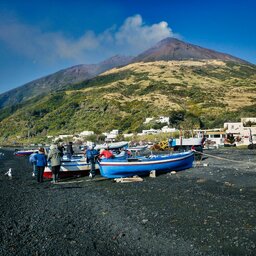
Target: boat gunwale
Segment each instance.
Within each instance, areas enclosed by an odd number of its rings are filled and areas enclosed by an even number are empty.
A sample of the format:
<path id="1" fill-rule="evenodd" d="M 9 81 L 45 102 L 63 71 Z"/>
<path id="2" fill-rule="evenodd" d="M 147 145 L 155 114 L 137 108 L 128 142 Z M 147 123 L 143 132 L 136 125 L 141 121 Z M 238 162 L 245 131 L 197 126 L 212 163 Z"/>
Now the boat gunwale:
<path id="1" fill-rule="evenodd" d="M 120 161 L 115 161 L 109 162 L 111 161 L 105 162 L 98 162 L 99 166 L 132 166 L 147 165 L 151 165 L 164 164 L 172 162 L 174 162 L 186 159 L 190 157 L 194 156 L 194 152 L 190 152 L 185 155 L 181 157 L 179 156 L 178 156 L 175 158 L 150 160 L 151 161 L 136 161 L 132 162 L 126 161 L 128 162 Z"/>

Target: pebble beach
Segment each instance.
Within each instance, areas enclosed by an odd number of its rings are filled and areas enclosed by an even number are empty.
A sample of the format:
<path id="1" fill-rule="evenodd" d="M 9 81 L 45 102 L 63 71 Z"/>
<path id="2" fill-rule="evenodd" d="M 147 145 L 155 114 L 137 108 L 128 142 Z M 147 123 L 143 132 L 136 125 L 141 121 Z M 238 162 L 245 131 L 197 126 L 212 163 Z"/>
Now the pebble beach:
<path id="1" fill-rule="evenodd" d="M 38 184 L 32 176 L 32 168 L 29 164 L 27 157 L 18 157 L 13 155 L 14 150 L 1 148 L 0 153 L 0 203 L 1 207 L 0 224 L 0 255 L 256 255 L 256 150 L 229 148 L 206 150 L 202 160 L 195 162 L 195 167 L 175 173 L 161 174 L 155 178 L 149 177 L 143 177 L 143 182 L 117 183 L 112 180 L 103 178 L 98 174 L 95 179 L 90 180 L 88 176 L 62 180 L 56 184 L 51 184 L 49 180 L 44 180 L 43 184 Z M 12 178 L 4 174 L 12 167 Z"/>

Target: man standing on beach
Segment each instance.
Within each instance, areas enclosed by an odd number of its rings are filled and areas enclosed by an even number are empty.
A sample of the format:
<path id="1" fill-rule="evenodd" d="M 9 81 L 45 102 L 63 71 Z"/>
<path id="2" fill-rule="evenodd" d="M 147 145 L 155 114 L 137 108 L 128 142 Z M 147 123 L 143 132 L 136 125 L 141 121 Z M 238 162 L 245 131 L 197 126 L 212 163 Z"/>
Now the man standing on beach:
<path id="1" fill-rule="evenodd" d="M 35 155 L 39 152 L 37 151 L 33 152 L 29 157 L 29 162 L 31 163 L 33 168 L 32 177 L 36 177 L 37 175 L 37 169 Z"/>
<path id="2" fill-rule="evenodd" d="M 34 157 L 36 161 L 37 173 L 37 181 L 41 183 L 43 182 L 43 177 L 45 166 L 47 166 L 47 159 L 46 157 L 44 148 L 39 148 L 39 152 L 34 156 L 36 157 Z"/>
<path id="3" fill-rule="evenodd" d="M 98 150 L 95 149 L 95 144 L 92 144 L 86 151 L 87 164 L 88 163 L 90 163 L 90 172 L 89 177 L 91 178 L 95 177 L 95 166 L 96 160 L 99 154 Z"/>
<path id="4" fill-rule="evenodd" d="M 61 153 L 57 147 L 57 145 L 51 145 L 47 160 L 51 162 L 52 178 L 52 183 L 54 183 L 58 182 L 59 172 L 60 172 L 61 160 Z"/>
<path id="5" fill-rule="evenodd" d="M 74 143 L 70 142 L 69 143 L 67 146 L 67 149 L 66 150 L 68 159 L 72 159 L 71 158 L 74 153 L 74 151 L 72 145 Z"/>

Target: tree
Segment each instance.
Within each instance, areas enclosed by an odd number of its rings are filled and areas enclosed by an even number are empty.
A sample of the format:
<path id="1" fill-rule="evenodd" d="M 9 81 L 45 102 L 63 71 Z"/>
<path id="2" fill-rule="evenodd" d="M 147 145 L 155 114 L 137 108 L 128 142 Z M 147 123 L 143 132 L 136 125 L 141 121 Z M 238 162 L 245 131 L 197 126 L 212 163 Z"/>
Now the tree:
<path id="1" fill-rule="evenodd" d="M 169 119 L 170 125 L 174 127 L 179 127 L 181 122 L 184 121 L 185 116 L 186 112 L 183 110 L 181 111 L 175 111 L 171 112 Z"/>

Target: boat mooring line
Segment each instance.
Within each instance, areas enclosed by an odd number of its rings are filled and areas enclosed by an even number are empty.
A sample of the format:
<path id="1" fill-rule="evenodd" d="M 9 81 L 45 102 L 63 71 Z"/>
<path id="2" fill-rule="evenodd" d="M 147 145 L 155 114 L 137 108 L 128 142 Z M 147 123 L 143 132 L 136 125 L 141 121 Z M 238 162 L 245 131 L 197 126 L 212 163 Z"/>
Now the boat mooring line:
<path id="1" fill-rule="evenodd" d="M 200 154 L 203 155 L 218 159 L 227 161 L 232 162 L 240 163 L 241 164 L 245 164 L 245 162 L 237 160 L 229 159 L 225 158 L 212 155 L 208 154 L 198 151 L 195 150 L 195 152 Z M 247 162 L 247 164 L 256 165 L 256 163 L 254 162 Z"/>

